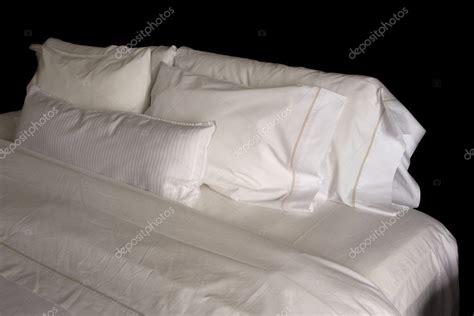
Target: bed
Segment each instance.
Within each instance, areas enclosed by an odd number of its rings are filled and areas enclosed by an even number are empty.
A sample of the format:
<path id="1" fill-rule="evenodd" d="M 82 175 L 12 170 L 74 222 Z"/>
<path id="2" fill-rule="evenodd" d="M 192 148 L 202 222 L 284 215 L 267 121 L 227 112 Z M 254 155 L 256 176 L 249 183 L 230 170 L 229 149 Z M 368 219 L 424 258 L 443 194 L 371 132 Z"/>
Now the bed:
<path id="1" fill-rule="evenodd" d="M 22 111 L 0 115 L 0 315 L 456 315 L 458 311 L 458 257 L 456 240 L 442 224 L 416 209 L 420 198 L 419 187 L 408 172 L 409 160 L 425 131 L 381 83 L 372 78 L 326 73 L 195 51 L 184 47 L 122 48 L 124 55 L 116 58 L 117 47 L 99 48 L 80 46 L 53 39 L 32 48 L 44 59 L 30 84 Z M 136 79 L 131 87 L 127 86 L 130 76 Z"/>
<path id="2" fill-rule="evenodd" d="M 314 214 L 283 213 L 238 203 L 207 189 L 195 209 L 161 199 L 147 192 L 95 175 L 35 153 L 20 149 L 15 158 L 2 160 L 0 178 L 0 234 L 1 238 L 0 273 L 3 299 L 0 305 L 4 315 L 20 314 L 23 307 L 41 314 L 55 308 L 83 315 L 109 315 L 161 314 L 165 315 L 296 314 L 361 314 L 386 315 L 453 314 L 457 301 L 457 251 L 455 239 L 439 222 L 415 210 L 411 210 L 362 253 L 352 258 L 349 252 L 368 236 L 385 219 L 384 215 L 329 202 Z M 133 256 L 116 257 L 116 248 L 130 240 L 151 221 L 171 206 L 176 210 L 145 239 L 133 248 Z M 35 305 L 18 305 L 8 297 L 18 297 L 19 291 Z M 8 282 L 15 284 L 20 290 L 13 292 Z"/>

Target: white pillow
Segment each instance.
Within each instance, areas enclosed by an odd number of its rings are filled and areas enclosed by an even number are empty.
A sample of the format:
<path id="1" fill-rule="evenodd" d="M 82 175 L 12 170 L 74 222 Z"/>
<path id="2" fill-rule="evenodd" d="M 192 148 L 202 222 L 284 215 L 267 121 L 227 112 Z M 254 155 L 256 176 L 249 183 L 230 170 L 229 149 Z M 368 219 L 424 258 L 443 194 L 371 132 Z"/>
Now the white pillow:
<path id="1" fill-rule="evenodd" d="M 102 112 L 82 110 L 64 101 L 51 97 L 35 86 L 31 86 L 26 99 L 16 137 L 24 147 L 57 159 L 152 192 L 169 199 L 192 205 L 198 200 L 207 158 L 207 147 L 216 128 L 213 122 L 183 124 L 161 120 L 143 115 L 121 112 Z"/>
<path id="2" fill-rule="evenodd" d="M 72 103 L 84 109 L 119 111 L 142 113 L 149 104 L 149 93 L 152 81 L 153 71 L 150 63 L 152 55 L 155 65 L 161 61 L 172 63 L 176 48 L 160 48 L 162 47 L 132 49 L 128 55 L 117 58 L 118 46 L 110 46 L 105 48 L 77 45 L 50 38 L 42 45 L 32 45 L 31 48 L 36 52 L 38 60 L 38 69 L 30 84 L 38 86 L 45 91 L 57 97 Z"/>
<path id="3" fill-rule="evenodd" d="M 250 89 L 211 78 L 187 73 L 177 68 L 162 65 L 153 88 L 151 105 L 146 114 L 172 120 L 189 122 L 215 120 L 217 125 L 217 130 L 209 149 L 208 166 L 204 182 L 217 191 L 238 201 L 284 210 L 312 211 L 311 203 L 321 184 L 320 165 L 326 154 L 340 112 L 344 103 L 344 97 L 324 89 L 305 86 L 293 86 L 263 89 Z"/>
<path id="4" fill-rule="evenodd" d="M 306 85 L 326 88 L 348 98 L 340 119 L 326 160 L 323 174 L 324 182 L 315 202 L 319 203 L 329 199 L 358 207 L 366 206 L 386 210 L 392 214 L 401 206 L 418 207 L 420 198 L 420 192 L 418 184 L 408 173 L 410 158 L 425 132 L 423 128 L 402 104 L 376 79 L 368 77 L 324 72 L 303 68 L 299 68 L 198 51 L 184 47 L 180 47 L 175 57 L 175 66 L 193 73 L 215 78 L 254 88 L 263 88 L 293 85 Z"/>

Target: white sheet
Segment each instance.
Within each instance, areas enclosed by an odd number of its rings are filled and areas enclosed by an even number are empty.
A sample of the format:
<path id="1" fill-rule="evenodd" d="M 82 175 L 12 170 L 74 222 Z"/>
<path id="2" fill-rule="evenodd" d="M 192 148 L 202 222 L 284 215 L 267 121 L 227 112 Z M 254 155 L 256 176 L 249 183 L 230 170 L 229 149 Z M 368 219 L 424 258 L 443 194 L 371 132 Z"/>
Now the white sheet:
<path id="1" fill-rule="evenodd" d="M 52 315 L 57 316 L 64 315 L 70 315 L 65 310 L 51 302 L 48 301 L 35 294 L 30 290 L 20 286 L 0 276 L 0 315 L 16 316 L 29 315 Z"/>
<path id="2" fill-rule="evenodd" d="M 449 231 L 440 223 L 426 214 L 413 209 L 408 209 L 397 219 L 381 212 L 377 213 L 369 210 L 353 208 L 343 204 L 329 202 L 319 207 L 315 213 L 308 214 L 283 212 L 237 203 L 203 186 L 201 201 L 194 207 L 202 213 L 293 248 L 301 252 L 327 259 L 355 271 L 375 284 L 403 315 L 457 315 L 459 295 L 458 284 L 458 262 L 457 243 Z M 364 252 L 351 256 L 351 250 L 372 236 L 371 240 Z M 386 229 L 380 229 L 384 221 Z"/>
<path id="3" fill-rule="evenodd" d="M 425 300 L 442 288 L 432 314 L 447 314 L 457 302 L 457 255 L 455 241 L 442 225 L 417 211 L 410 211 L 362 254 L 353 259 L 348 258 L 348 249 L 360 242 L 378 222 L 381 216 L 334 204 L 323 205 L 317 214 L 285 214 L 241 205 L 206 191 L 199 205 L 200 211 L 162 200 L 150 194 L 20 150 L 0 162 L 0 276 L 63 308 L 73 315 L 224 315 L 237 314 L 272 315 L 288 313 L 297 315 L 364 314 L 383 315 L 412 314 L 419 310 Z M 142 229 L 171 206 L 176 211 L 120 259 L 113 255 L 116 248 L 128 243 Z"/>

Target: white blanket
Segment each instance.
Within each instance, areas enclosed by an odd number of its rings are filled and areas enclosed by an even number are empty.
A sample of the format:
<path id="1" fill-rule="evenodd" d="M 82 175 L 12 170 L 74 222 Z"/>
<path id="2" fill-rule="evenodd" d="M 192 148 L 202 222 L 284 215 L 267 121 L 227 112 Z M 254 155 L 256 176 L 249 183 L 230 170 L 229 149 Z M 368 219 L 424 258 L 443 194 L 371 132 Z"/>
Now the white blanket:
<path id="1" fill-rule="evenodd" d="M 25 296 L 33 293 L 41 299 L 35 314 L 48 313 L 44 309 L 44 300 L 73 315 L 334 315 L 370 314 L 375 315 L 397 315 L 401 313 L 382 287 L 359 272 L 318 251 L 313 251 L 309 243 L 288 243 L 270 233 L 255 233 L 235 223 L 214 218 L 199 211 L 161 199 L 151 194 L 33 154 L 18 148 L 16 153 L 0 161 L 0 276 L 24 289 Z M 445 249 L 433 243 L 433 251 L 454 251 L 450 234 L 436 227 Z M 332 227 L 341 230 L 341 235 L 352 236 L 343 227 Z M 449 268 L 443 280 L 452 276 L 454 267 Z M 454 297 L 448 300 L 451 305 L 456 300 L 456 293 L 450 292 Z M 453 257 L 452 253 L 445 253 L 442 258 Z M 304 233 L 296 240 L 307 240 Z M 347 258 L 348 249 L 339 255 Z M 333 241 L 327 240 L 330 248 Z M 371 258 L 363 254 L 360 258 Z"/>

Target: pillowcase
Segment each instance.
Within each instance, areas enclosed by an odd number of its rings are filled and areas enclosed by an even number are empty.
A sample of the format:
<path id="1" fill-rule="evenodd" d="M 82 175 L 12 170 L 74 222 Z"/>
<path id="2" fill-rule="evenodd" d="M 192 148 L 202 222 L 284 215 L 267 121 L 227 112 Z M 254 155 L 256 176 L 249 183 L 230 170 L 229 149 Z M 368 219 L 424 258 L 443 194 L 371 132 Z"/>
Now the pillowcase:
<path id="1" fill-rule="evenodd" d="M 37 86 L 32 86 L 26 99 L 16 137 L 24 147 L 54 158 L 157 194 L 165 198 L 177 201 L 191 206 L 198 200 L 207 158 L 207 149 L 216 125 L 212 122 L 185 124 L 161 120 L 143 115 L 121 112 L 102 112 L 82 110 L 64 101 L 54 98 L 42 91 Z"/>
<path id="2" fill-rule="evenodd" d="M 164 63 L 171 66 L 174 64 L 174 58 L 176 54 L 177 48 L 174 46 L 169 47 L 165 46 L 152 46 L 140 48 L 130 48 L 126 46 L 119 46 L 113 45 L 106 47 L 94 47 L 74 44 L 62 41 L 58 39 L 50 38 L 43 45 L 47 44 L 49 46 L 61 51 L 79 55 L 84 57 L 100 55 L 112 55 L 117 59 L 122 59 L 134 54 L 138 51 L 145 50 L 150 50 L 150 61 L 152 82 L 154 82 L 160 64 Z"/>
<path id="3" fill-rule="evenodd" d="M 12 142 L 13 142 L 15 137 L 16 131 L 18 125 L 21 112 L 22 111 L 14 111 L 16 112 L 12 112 L 1 114 L 0 115 L 0 139 L 6 140 Z"/>
<path id="4" fill-rule="evenodd" d="M 184 47 L 180 47 L 175 58 L 175 66 L 193 73 L 231 82 L 248 87 L 262 88 L 298 85 L 318 86 L 335 92 L 346 97 L 347 101 L 343 110 L 322 171 L 323 183 L 315 201 L 316 205 L 329 199 L 357 207 L 367 207 L 385 210 L 392 214 L 403 206 L 414 207 L 419 206 L 420 194 L 419 186 L 408 172 L 410 158 L 425 132 L 423 128 L 402 104 L 376 79 L 362 76 L 338 74 L 274 64 L 198 51 Z"/>
<path id="5" fill-rule="evenodd" d="M 77 45 L 50 38 L 42 45 L 32 45 L 31 48 L 36 52 L 38 60 L 38 69 L 29 85 L 36 85 L 51 94 L 84 109 L 133 112 L 142 113 L 149 104 L 149 95 L 152 79 L 152 69 L 150 63 L 152 55 L 155 63 L 162 61 L 171 63 L 175 53 L 175 48 L 141 48 L 131 49 L 127 55 L 122 55 L 118 59 L 117 54 L 119 47 L 111 46 L 104 48 Z"/>
<path id="6" fill-rule="evenodd" d="M 287 211 L 312 211 L 311 203 L 321 184 L 320 165 L 327 152 L 337 120 L 343 106 L 345 98 L 327 90 L 309 86 L 293 86 L 263 89 L 250 89 L 234 84 L 185 72 L 177 68 L 162 65 L 152 91 L 151 105 L 146 114 L 173 120 L 188 122 L 216 120 L 217 130 L 209 149 L 208 167 L 203 181 L 217 191 L 235 200 L 239 201 Z"/>

